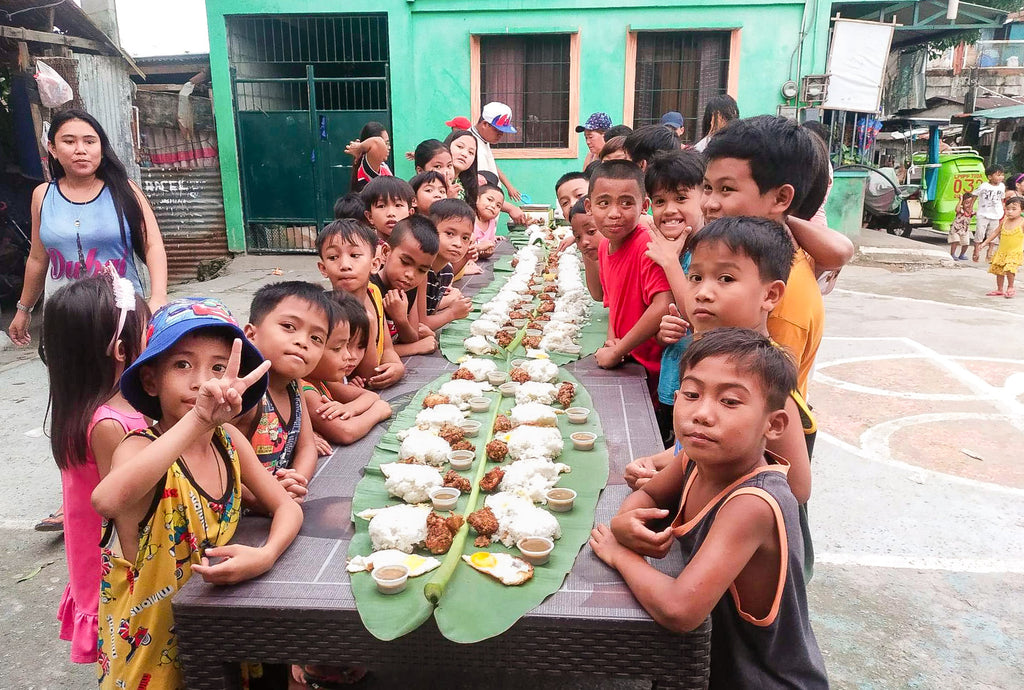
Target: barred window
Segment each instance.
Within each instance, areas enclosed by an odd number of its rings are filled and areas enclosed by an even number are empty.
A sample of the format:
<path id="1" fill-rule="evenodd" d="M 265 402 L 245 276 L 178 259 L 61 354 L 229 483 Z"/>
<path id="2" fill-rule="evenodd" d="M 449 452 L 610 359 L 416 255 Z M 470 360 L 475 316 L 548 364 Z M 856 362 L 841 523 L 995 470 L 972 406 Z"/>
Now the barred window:
<path id="1" fill-rule="evenodd" d="M 701 121 L 705 105 L 710 98 L 727 92 L 731 31 L 680 31 L 676 32 L 638 32 L 636 39 L 636 60 L 633 127 L 659 123 L 664 112 L 677 111 L 683 115 L 685 127 L 684 142 L 692 143 L 702 138 Z"/>
<path id="2" fill-rule="evenodd" d="M 571 34 L 537 34 L 513 36 L 479 36 L 479 107 L 493 100 L 510 105 L 517 133 L 505 135 L 500 143 L 492 146 L 496 149 L 568 149 L 575 140 L 572 128 L 576 123 L 570 121 L 573 49 Z"/>

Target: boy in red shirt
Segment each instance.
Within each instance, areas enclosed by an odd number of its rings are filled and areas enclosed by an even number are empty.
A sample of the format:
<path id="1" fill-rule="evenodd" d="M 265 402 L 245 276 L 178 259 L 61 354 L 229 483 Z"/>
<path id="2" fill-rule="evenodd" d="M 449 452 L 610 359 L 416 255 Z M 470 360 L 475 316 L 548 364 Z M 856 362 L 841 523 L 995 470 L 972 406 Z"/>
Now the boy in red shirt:
<path id="1" fill-rule="evenodd" d="M 638 223 L 647 206 L 643 171 L 631 161 L 614 160 L 600 164 L 591 176 L 586 207 L 602 237 L 598 252 L 600 278 L 605 306 L 609 308 L 608 341 L 594 354 L 600 367 L 609 368 L 619 366 L 628 355 L 644 366 L 648 374 L 648 382 L 656 387 L 659 376 L 662 346 L 655 339 L 662 315 L 667 314 L 671 298 L 671 289 L 663 269 L 646 256 L 649 235 Z"/>

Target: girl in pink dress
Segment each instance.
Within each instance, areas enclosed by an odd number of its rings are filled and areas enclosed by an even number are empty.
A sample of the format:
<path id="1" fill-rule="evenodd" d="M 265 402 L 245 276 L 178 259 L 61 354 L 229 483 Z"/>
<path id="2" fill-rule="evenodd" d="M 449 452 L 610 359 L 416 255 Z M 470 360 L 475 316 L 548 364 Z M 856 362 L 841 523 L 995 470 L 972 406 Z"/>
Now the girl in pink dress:
<path id="1" fill-rule="evenodd" d="M 113 450 L 129 431 L 146 428 L 149 422 L 126 402 L 118 390 L 119 375 L 140 355 L 150 310 L 128 280 L 119 277 L 111 264 L 102 273 L 64 286 L 47 301 L 44 314 L 43 339 L 50 381 L 51 449 L 61 473 L 65 518 L 64 536 L 69 580 L 58 611 L 61 639 L 71 641 L 71 660 L 76 663 L 95 663 L 97 656 L 97 616 L 101 577 L 100 541 L 103 521 L 91 506 L 91 493 L 109 470 Z"/>

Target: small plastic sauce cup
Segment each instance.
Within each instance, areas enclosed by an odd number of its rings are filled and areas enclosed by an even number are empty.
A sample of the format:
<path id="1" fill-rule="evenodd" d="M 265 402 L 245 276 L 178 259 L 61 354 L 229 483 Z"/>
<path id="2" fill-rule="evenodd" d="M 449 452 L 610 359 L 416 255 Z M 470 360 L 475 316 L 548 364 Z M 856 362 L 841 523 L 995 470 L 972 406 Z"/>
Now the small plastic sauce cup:
<path id="1" fill-rule="evenodd" d="M 517 330 L 522 328 L 528 323 L 528 319 L 513 319 L 512 324 Z"/>
<path id="2" fill-rule="evenodd" d="M 567 488 L 558 487 L 547 490 L 546 495 L 549 509 L 553 512 L 567 512 L 572 510 L 577 492 Z"/>
<path id="3" fill-rule="evenodd" d="M 449 462 L 452 468 L 458 471 L 463 471 L 470 468 L 476 456 L 474 452 L 467 450 L 454 450 L 449 452 L 448 457 Z"/>
<path id="4" fill-rule="evenodd" d="M 507 381 L 508 377 L 508 373 L 501 371 L 491 371 L 487 373 L 488 382 L 493 386 L 497 386 Z"/>
<path id="5" fill-rule="evenodd" d="M 489 398 L 480 396 L 482 397 L 474 397 L 469 399 L 470 410 L 476 413 L 485 412 L 489 409 L 491 402 Z"/>
<path id="6" fill-rule="evenodd" d="M 588 451 L 593 449 L 596 441 L 596 434 L 589 432 L 575 432 L 569 436 L 573 443 L 575 449 L 579 450 Z"/>
<path id="7" fill-rule="evenodd" d="M 519 384 L 515 382 L 510 381 L 500 385 L 499 390 L 504 397 L 513 397 L 518 389 Z"/>
<path id="8" fill-rule="evenodd" d="M 428 492 L 434 509 L 438 511 L 449 511 L 454 509 L 461 493 L 458 489 L 450 487 L 437 487 Z"/>
<path id="9" fill-rule="evenodd" d="M 376 583 L 379 592 L 386 595 L 397 594 L 405 589 L 409 571 L 408 567 L 403 565 L 389 565 L 373 569 L 371 575 Z"/>
<path id="10" fill-rule="evenodd" d="M 510 363 L 513 368 L 518 367 L 519 367 L 528 360 L 524 359 L 526 358 L 518 358 L 517 359 L 513 359 Z"/>
<path id="11" fill-rule="evenodd" d="M 570 407 L 565 410 L 566 416 L 571 424 L 583 424 L 587 422 L 590 411 L 588 408 L 580 407 Z"/>
<path id="12" fill-rule="evenodd" d="M 521 539 L 517 542 L 517 546 L 521 553 L 524 560 L 533 565 L 542 565 L 548 562 L 550 554 L 553 549 L 553 541 L 545 537 L 536 536 L 532 536 Z"/>
<path id="13" fill-rule="evenodd" d="M 581 353 L 582 349 L 580 345 L 574 343 L 570 343 L 560 347 L 558 351 L 567 354 L 577 355 Z"/>
<path id="14" fill-rule="evenodd" d="M 477 436 L 482 425 L 478 420 L 465 420 L 460 425 L 466 437 L 475 437 Z"/>
<path id="15" fill-rule="evenodd" d="M 525 330 L 525 336 L 543 336 L 543 331 L 536 329 L 529 328 Z"/>

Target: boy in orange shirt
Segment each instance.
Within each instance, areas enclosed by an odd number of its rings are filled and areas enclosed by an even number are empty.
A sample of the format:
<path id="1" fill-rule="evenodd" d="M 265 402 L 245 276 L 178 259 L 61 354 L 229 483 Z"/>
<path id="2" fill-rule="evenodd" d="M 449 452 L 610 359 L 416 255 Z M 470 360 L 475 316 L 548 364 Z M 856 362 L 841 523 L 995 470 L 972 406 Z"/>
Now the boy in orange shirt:
<path id="1" fill-rule="evenodd" d="M 810 375 L 823 332 L 825 310 L 814 272 L 841 269 L 853 256 L 853 244 L 840 233 L 806 222 L 822 204 L 827 186 L 827 153 L 820 139 L 791 120 L 765 115 L 732 122 L 712 137 L 705 151 L 707 162 L 702 208 L 706 222 L 725 216 L 749 216 L 769 218 L 787 227 L 797 251 L 783 298 L 768 319 L 768 331 L 773 340 L 789 349 L 797 362 L 799 392 L 805 399 Z"/>

